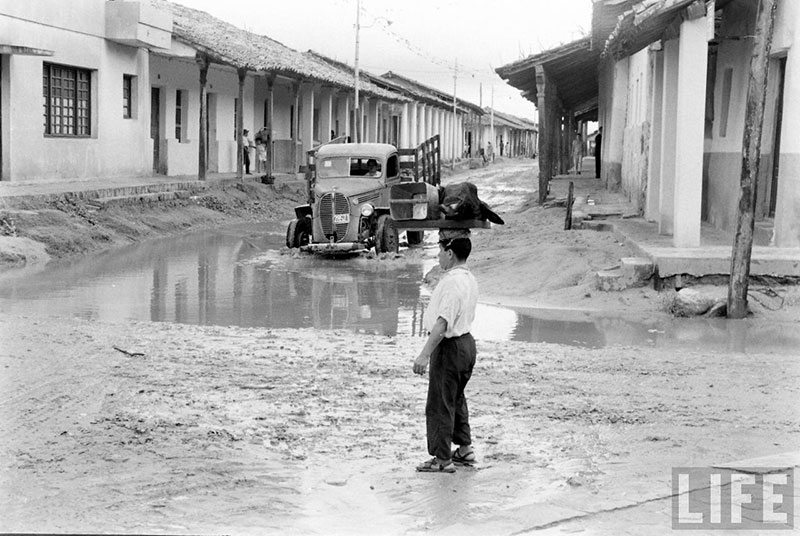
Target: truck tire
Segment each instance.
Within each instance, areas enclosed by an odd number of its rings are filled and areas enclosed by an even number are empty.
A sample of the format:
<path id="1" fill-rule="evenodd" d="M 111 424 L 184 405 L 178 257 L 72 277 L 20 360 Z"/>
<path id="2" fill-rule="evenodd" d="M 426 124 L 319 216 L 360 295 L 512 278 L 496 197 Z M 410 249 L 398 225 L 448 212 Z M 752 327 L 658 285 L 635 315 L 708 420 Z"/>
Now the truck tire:
<path id="1" fill-rule="evenodd" d="M 306 245 L 310 242 L 311 228 L 310 218 L 304 217 L 299 219 L 295 219 L 290 222 L 287 229 L 286 240 L 286 244 L 288 248 L 297 248 Z"/>
<path id="2" fill-rule="evenodd" d="M 376 248 L 379 253 L 389 252 L 394 253 L 398 253 L 399 243 L 398 233 L 393 219 L 388 215 L 384 214 L 378 218 L 376 230 Z"/>
<path id="3" fill-rule="evenodd" d="M 406 233 L 407 241 L 409 246 L 413 246 L 421 244 L 424 240 L 424 231 L 415 231 L 408 230 Z"/>
<path id="4" fill-rule="evenodd" d="M 299 219 L 296 228 L 295 236 L 298 247 L 302 247 L 311 243 L 312 227 L 312 222 L 311 217 L 305 216 Z"/>
<path id="5" fill-rule="evenodd" d="M 291 249 L 299 247 L 299 244 L 297 242 L 296 232 L 297 230 L 298 220 L 294 218 L 289 224 L 287 228 L 286 239 L 286 246 Z"/>

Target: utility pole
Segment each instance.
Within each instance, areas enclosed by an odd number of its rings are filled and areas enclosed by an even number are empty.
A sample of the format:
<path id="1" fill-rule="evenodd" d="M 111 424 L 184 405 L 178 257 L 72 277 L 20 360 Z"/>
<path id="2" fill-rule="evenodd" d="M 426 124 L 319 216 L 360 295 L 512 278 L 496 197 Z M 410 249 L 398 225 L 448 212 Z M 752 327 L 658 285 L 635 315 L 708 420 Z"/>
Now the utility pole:
<path id="1" fill-rule="evenodd" d="M 766 95 L 770 52 L 771 48 L 776 7 L 776 0 L 759 0 L 753 48 L 750 64 L 750 75 L 747 94 L 745 124 L 743 138 L 742 166 L 736 228 L 732 254 L 727 306 L 727 317 L 739 319 L 744 318 L 747 313 L 747 298 L 753 237 L 757 189 L 757 183 L 760 161 L 761 142 Z"/>
<path id="2" fill-rule="evenodd" d="M 453 104 L 453 118 L 452 133 L 453 143 L 452 141 L 453 149 L 453 156 L 451 165 L 451 169 L 455 171 L 455 162 L 458 148 L 457 123 L 457 102 L 456 98 L 457 76 L 458 65 L 456 57 L 454 69 L 454 81 Z"/>
<path id="3" fill-rule="evenodd" d="M 481 114 L 478 116 L 479 121 L 478 137 L 477 144 L 479 150 L 477 154 L 481 155 L 484 149 L 483 138 L 483 121 L 482 90 L 482 81 L 479 85 L 479 106 L 481 110 Z"/>
<path id="4" fill-rule="evenodd" d="M 492 143 L 492 150 L 491 159 L 494 160 L 494 156 L 496 149 L 494 141 L 495 140 L 494 123 L 494 86 L 492 85 L 491 97 L 490 116 L 490 138 L 489 142 Z"/>
<path id="5" fill-rule="evenodd" d="M 354 71 L 354 86 L 355 90 L 354 95 L 354 120 L 355 124 L 354 129 L 354 141 L 359 144 L 361 136 L 360 129 L 361 125 L 359 99 L 359 43 L 360 21 L 360 0 L 356 0 L 357 11 L 356 18 L 355 52 Z"/>

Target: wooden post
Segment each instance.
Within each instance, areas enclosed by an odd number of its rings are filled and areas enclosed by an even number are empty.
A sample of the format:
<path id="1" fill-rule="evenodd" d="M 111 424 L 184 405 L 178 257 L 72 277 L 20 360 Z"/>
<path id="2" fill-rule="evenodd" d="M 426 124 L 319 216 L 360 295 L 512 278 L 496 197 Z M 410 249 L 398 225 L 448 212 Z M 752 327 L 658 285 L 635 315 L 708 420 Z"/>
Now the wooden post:
<path id="1" fill-rule="evenodd" d="M 733 246 L 727 308 L 727 317 L 741 319 L 747 315 L 747 297 L 754 226 L 758 174 L 760 162 L 760 151 L 767 86 L 769 60 L 776 7 L 776 0 L 759 0 L 753 49 L 750 65 L 750 76 L 747 94 L 745 123 L 743 141 L 742 167 L 735 238 Z"/>
<path id="2" fill-rule="evenodd" d="M 550 177 L 550 137 L 547 130 L 550 126 L 549 101 L 546 96 L 546 92 L 548 83 L 542 67 L 538 66 L 536 72 L 537 94 L 539 117 L 539 161 L 538 198 L 539 204 L 543 204 L 546 200 L 548 185 Z"/>
<path id="3" fill-rule="evenodd" d="M 275 75 L 270 75 L 267 80 L 268 93 L 267 128 L 267 140 L 263 140 L 261 141 L 267 144 L 267 176 L 272 177 L 274 172 L 273 125 L 274 103 L 274 91 Z"/>
<path id="4" fill-rule="evenodd" d="M 293 134 L 291 138 L 292 144 L 292 148 L 291 152 L 292 156 L 292 173 L 296 174 L 299 168 L 299 164 L 298 160 L 300 155 L 297 148 L 299 138 L 300 118 L 300 81 L 296 81 L 292 83 L 293 95 L 294 116 L 292 119 L 292 126 Z"/>
<path id="5" fill-rule="evenodd" d="M 572 207 L 574 200 L 574 183 L 570 180 L 568 191 L 568 195 L 566 205 L 566 215 L 565 219 L 564 230 L 571 230 L 572 226 Z"/>
<path id="6" fill-rule="evenodd" d="M 207 76 L 209 65 L 208 57 L 201 54 L 196 57 L 196 61 L 200 70 L 200 104 L 199 139 L 198 172 L 198 180 L 206 180 L 207 162 L 207 116 L 208 112 L 207 107 L 207 96 L 206 92 Z"/>
<path id="7" fill-rule="evenodd" d="M 237 155 L 236 176 L 238 180 L 243 180 L 243 169 L 244 159 L 243 155 L 246 141 L 243 136 L 243 119 L 244 97 L 244 87 L 246 79 L 247 70 L 242 68 L 237 70 L 239 83 L 238 88 L 238 107 L 236 111 L 236 123 Z"/>

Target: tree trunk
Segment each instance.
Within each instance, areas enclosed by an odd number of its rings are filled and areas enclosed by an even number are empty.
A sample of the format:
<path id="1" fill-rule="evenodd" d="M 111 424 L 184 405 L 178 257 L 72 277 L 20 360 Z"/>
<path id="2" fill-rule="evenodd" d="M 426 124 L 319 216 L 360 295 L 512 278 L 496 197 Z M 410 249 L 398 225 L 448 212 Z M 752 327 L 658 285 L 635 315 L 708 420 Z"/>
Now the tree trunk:
<path id="1" fill-rule="evenodd" d="M 744 318 L 747 313 L 747 297 L 753 237 L 758 174 L 760 161 L 760 150 L 767 85 L 768 68 L 776 6 L 776 0 L 760 0 L 759 4 L 755 30 L 754 45 L 750 65 L 750 76 L 747 95 L 745 124 L 743 138 L 743 155 L 735 239 L 733 246 L 727 308 L 729 318 Z"/>

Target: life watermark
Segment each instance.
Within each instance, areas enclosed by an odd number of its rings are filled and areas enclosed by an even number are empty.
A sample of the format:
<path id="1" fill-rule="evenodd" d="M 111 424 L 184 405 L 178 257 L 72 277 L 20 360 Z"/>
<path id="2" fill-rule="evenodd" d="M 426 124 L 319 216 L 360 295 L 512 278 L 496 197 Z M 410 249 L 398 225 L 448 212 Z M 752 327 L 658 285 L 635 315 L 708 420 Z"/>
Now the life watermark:
<path id="1" fill-rule="evenodd" d="M 721 469 L 706 467 L 679 467 L 672 470 L 672 528 L 682 530 L 710 529 L 739 530 L 791 530 L 794 526 L 794 468 L 755 468 Z"/>

